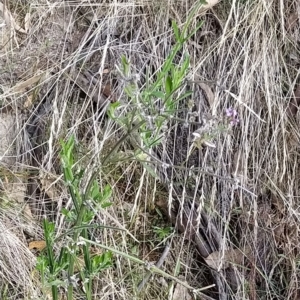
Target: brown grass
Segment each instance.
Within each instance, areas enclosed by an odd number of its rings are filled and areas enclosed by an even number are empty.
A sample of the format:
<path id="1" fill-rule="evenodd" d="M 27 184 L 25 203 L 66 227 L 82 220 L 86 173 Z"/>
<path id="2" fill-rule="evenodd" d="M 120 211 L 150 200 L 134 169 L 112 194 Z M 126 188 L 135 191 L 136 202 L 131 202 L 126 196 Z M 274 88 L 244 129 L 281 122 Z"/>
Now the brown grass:
<path id="1" fill-rule="evenodd" d="M 160 164 L 156 172 L 164 175 L 164 180 L 156 181 L 133 155 L 133 139 L 127 139 L 99 174 L 99 181 L 112 185 L 114 197 L 112 207 L 98 216 L 98 222 L 127 230 L 122 232 L 106 229 L 92 233 L 101 243 L 151 262 L 156 261 L 163 250 L 163 244 L 153 231 L 153 226 L 169 227 L 167 203 L 177 210 L 171 221 L 178 223 L 188 202 L 194 211 L 185 218 L 197 226 L 196 235 L 201 235 L 210 246 L 209 255 L 213 252 L 222 257 L 217 263 L 216 270 L 207 266 L 207 257 L 200 257 L 198 248 L 191 240 L 189 225 L 183 226 L 183 233 L 170 235 L 171 249 L 162 268 L 195 288 L 216 285 L 203 293 L 214 299 L 299 299 L 299 132 L 298 97 L 293 94 L 299 85 L 299 5 L 296 0 L 280 1 L 256 0 L 224 0 L 209 10 L 196 15 L 193 25 L 203 19 L 204 25 L 185 45 L 184 50 L 192 58 L 187 82 L 181 89 L 192 88 L 194 107 L 200 122 L 208 114 L 214 121 L 214 128 L 220 128 L 226 107 L 234 107 L 238 112 L 240 124 L 229 131 L 221 131 L 212 139 L 217 148 L 204 147 L 186 161 L 192 133 L 198 128 L 191 124 L 183 130 L 183 123 L 170 120 L 166 138 L 166 148 L 157 149 L 151 155 L 173 166 L 165 172 Z M 185 0 L 171 1 L 95 1 L 34 1 L 25 2 L 6 0 L 6 5 L 18 24 L 24 29 L 25 16 L 31 13 L 29 30 L 25 35 L 15 30 L 2 32 L 0 88 L 4 92 L 1 101 L 3 118 L 9 115 L 16 121 L 16 132 L 9 145 L 14 149 L 14 168 L 1 162 L 2 173 L 26 173 L 27 194 L 25 199 L 30 205 L 32 216 L 30 220 L 22 218 L 22 209 L 13 208 L 18 218 L 13 218 L 11 207 L 1 206 L 0 223 L 4 236 L 5 247 L 0 247 L 0 274 L 4 299 L 46 299 L 48 295 L 42 293 L 37 277 L 32 275 L 34 255 L 27 249 L 28 239 L 41 239 L 41 218 L 47 216 L 57 224 L 58 235 L 65 230 L 65 224 L 59 210 L 71 203 L 62 179 L 58 154 L 60 149 L 59 141 L 73 134 L 78 142 L 78 158 L 90 173 L 123 135 L 125 131 L 106 116 L 106 108 L 110 101 L 121 101 L 126 109 L 131 109 L 124 93 L 126 82 L 115 72 L 123 54 L 131 61 L 132 74 L 139 75 L 142 90 L 148 68 L 151 79 L 162 65 L 174 43 L 171 21 L 175 19 L 179 27 L 184 24 L 194 2 Z M 93 299 L 178 299 L 179 287 L 174 282 L 155 276 L 138 295 L 136 289 L 145 270 L 129 260 L 115 255 L 114 267 L 100 274 L 95 282 Z M 28 83 L 21 91 L 15 92 L 14 86 L 47 70 L 39 82 Z M 25 222 L 34 223 L 35 232 L 24 238 Z M 186 102 L 181 102 L 176 117 L 181 120 Z M 18 226 L 23 236 L 18 237 L 11 228 Z M 220 234 L 214 243 L 213 228 Z M 213 98 L 209 98 L 203 86 L 210 90 Z M 10 149 L 4 149 L 0 156 L 8 155 Z M 16 257 L 21 268 L 13 268 Z M 175 62 L 180 64 L 182 57 L 178 54 Z M 229 251 L 233 251 L 235 257 L 229 260 Z M 7 176 L 1 175 L 1 181 L 8 181 Z M 159 216 L 157 209 L 165 213 L 164 217 Z M 187 171 L 194 165 L 192 175 Z M 176 178 L 170 179 L 170 171 Z"/>

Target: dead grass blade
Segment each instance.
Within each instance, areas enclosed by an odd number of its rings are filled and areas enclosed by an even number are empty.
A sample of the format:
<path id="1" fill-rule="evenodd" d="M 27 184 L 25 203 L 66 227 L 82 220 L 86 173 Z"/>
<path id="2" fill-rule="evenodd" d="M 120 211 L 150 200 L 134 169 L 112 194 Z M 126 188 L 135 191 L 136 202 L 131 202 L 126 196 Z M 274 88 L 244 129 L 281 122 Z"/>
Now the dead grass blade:
<path id="1" fill-rule="evenodd" d="M 4 4 L 0 2 L 0 10 L 2 13 L 4 17 L 6 24 L 7 25 L 11 27 L 14 30 L 18 31 L 18 32 L 26 34 L 27 32 L 27 31 L 20 27 L 15 20 L 10 12 Z"/>
<path id="2" fill-rule="evenodd" d="M 6 91 L 7 94 L 24 93 L 38 83 L 50 78 L 50 71 L 48 70 L 46 71 L 38 71 L 39 74 L 35 75 L 27 80 L 18 82 L 16 85 Z"/>

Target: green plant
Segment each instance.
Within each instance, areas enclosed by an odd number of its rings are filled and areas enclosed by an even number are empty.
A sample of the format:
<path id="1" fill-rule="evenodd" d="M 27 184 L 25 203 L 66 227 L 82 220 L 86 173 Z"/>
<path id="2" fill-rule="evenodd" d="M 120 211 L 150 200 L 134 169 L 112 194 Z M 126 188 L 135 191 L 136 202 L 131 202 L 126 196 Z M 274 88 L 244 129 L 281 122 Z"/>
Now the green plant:
<path id="1" fill-rule="evenodd" d="M 192 290 L 194 289 L 172 276 L 154 266 L 150 266 L 140 259 L 104 245 L 90 240 L 88 229 L 92 227 L 91 223 L 98 211 L 110 205 L 109 199 L 112 192 L 109 185 L 101 189 L 96 179 L 98 170 L 94 172 L 83 188 L 85 170 L 80 167 L 74 153 L 74 138 L 72 137 L 66 142 L 61 142 L 62 147 L 61 158 L 64 180 L 68 188 L 73 204 L 72 209 L 62 209 L 62 213 L 65 217 L 65 221 L 69 223 L 71 228 L 60 237 L 56 237 L 54 224 L 45 219 L 43 224 L 46 244 L 46 252 L 39 257 L 37 267 L 40 272 L 44 287 L 50 287 L 53 299 L 58 299 L 58 290 L 60 286 L 67 290 L 67 300 L 74 299 L 74 287 L 78 287 L 79 281 L 83 283 L 85 299 L 92 300 L 92 280 L 94 276 L 103 270 L 111 266 L 112 258 L 112 253 L 120 255 L 138 264 L 142 264 L 151 271 L 180 283 Z M 201 26 L 200 22 L 192 32 L 188 32 L 193 18 L 203 1 L 198 1 L 181 30 L 175 22 L 171 22 L 176 41 L 169 54 L 159 71 L 151 79 L 147 71 L 145 85 L 140 88 L 137 76 L 131 74 L 129 61 L 123 57 L 118 71 L 126 83 L 125 90 L 128 102 L 124 106 L 119 102 L 111 103 L 107 114 L 126 130 L 126 134 L 116 143 L 112 150 L 102 161 L 102 165 L 105 166 L 109 158 L 115 153 L 126 138 L 130 137 L 136 140 L 135 156 L 150 173 L 155 174 L 148 164 L 148 154 L 152 148 L 162 143 L 165 131 L 169 122 L 175 115 L 178 102 L 191 95 L 191 91 L 185 91 L 185 81 L 190 64 L 189 55 L 181 54 L 184 44 Z M 104 254 L 92 256 L 90 252 L 91 244 L 107 250 Z M 60 239 L 69 237 L 69 243 L 60 247 L 58 251 L 53 250 Z M 168 235 L 170 231 L 159 228 L 157 232 L 160 238 Z M 83 251 L 83 268 L 80 263 L 80 251 Z"/>
<path id="2" fill-rule="evenodd" d="M 86 299 L 92 299 L 92 281 L 93 277 L 103 270 L 111 266 L 112 258 L 112 253 L 109 251 L 102 254 L 91 256 L 90 243 L 80 241 L 81 237 L 89 239 L 88 229 L 92 227 L 102 227 L 100 226 L 93 226 L 91 223 L 98 211 L 107 207 L 110 205 L 109 199 L 111 196 L 111 188 L 107 185 L 101 190 L 96 178 L 82 191 L 83 178 L 85 173 L 83 169 L 79 167 L 75 160 L 74 149 L 74 138 L 72 136 L 66 143 L 61 141 L 62 149 L 60 154 L 64 176 L 64 180 L 68 187 L 73 203 L 73 207 L 69 209 L 62 208 L 62 213 L 65 217 L 65 220 L 71 225 L 71 229 L 58 238 L 55 237 L 55 225 L 44 218 L 43 224 L 46 244 L 46 252 L 38 258 L 37 268 L 40 272 L 43 285 L 46 287 L 51 287 L 51 291 L 53 299 L 58 299 L 58 287 L 64 287 L 67 291 L 67 300 L 73 299 L 73 289 L 78 286 L 78 280 L 82 282 Z M 64 237 L 68 237 L 70 241 L 67 245 L 61 247 L 58 255 L 54 249 L 58 241 Z M 83 254 L 83 268 L 80 264 L 80 250 Z M 78 268 L 78 275 L 74 272 Z"/>
<path id="3" fill-rule="evenodd" d="M 157 236 L 160 241 L 162 241 L 169 237 L 172 233 L 174 230 L 174 228 L 172 227 L 162 227 L 154 226 L 152 227 L 154 232 Z"/>
<path id="4" fill-rule="evenodd" d="M 163 142 L 164 134 L 168 127 L 168 122 L 175 116 L 178 102 L 186 98 L 191 95 L 191 91 L 185 91 L 185 81 L 190 64 L 190 57 L 186 54 L 181 54 L 183 47 L 186 42 L 202 25 L 200 22 L 193 31 L 189 33 L 189 30 L 193 17 L 199 8 L 205 2 L 199 1 L 190 14 L 187 21 L 181 31 L 175 21 L 171 22 L 175 38 L 175 43 L 165 61 L 156 75 L 151 78 L 147 70 L 145 84 L 139 88 L 139 79 L 137 75 L 131 73 L 129 60 L 122 56 L 121 65 L 117 68 L 118 72 L 125 82 L 125 92 L 128 100 L 124 105 L 119 102 L 111 103 L 108 112 L 109 116 L 125 129 L 130 130 L 134 124 L 141 123 L 135 140 L 136 142 L 135 156 L 151 174 L 155 176 L 154 172 L 147 163 L 149 159 L 149 153 L 153 147 L 157 146 Z M 179 63 L 175 63 L 176 59 Z"/>
<path id="5" fill-rule="evenodd" d="M 7 297 L 8 292 L 8 288 L 7 284 L 3 284 L 5 283 L 1 284 L 1 288 L 0 289 L 1 291 L 0 296 L 1 294 L 1 299 L 6 300 L 8 299 L 8 295 Z"/>

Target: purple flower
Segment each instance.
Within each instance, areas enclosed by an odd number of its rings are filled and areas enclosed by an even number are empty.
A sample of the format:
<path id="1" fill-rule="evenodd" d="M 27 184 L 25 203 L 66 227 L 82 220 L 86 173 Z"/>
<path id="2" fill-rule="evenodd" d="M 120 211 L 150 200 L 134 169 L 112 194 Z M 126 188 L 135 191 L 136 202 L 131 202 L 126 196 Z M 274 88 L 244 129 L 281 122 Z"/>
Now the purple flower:
<path id="1" fill-rule="evenodd" d="M 226 111 L 226 116 L 229 117 L 236 117 L 237 115 L 237 111 L 231 107 L 229 108 L 227 108 Z"/>
<path id="2" fill-rule="evenodd" d="M 236 126 L 239 122 L 238 114 L 236 110 L 231 107 L 225 110 L 226 114 L 227 118 L 228 116 L 229 124 L 232 126 Z"/>
<path id="3" fill-rule="evenodd" d="M 230 124 L 231 126 L 235 126 L 238 125 L 239 121 L 239 119 L 237 118 L 233 118 L 235 119 L 231 119 Z"/>

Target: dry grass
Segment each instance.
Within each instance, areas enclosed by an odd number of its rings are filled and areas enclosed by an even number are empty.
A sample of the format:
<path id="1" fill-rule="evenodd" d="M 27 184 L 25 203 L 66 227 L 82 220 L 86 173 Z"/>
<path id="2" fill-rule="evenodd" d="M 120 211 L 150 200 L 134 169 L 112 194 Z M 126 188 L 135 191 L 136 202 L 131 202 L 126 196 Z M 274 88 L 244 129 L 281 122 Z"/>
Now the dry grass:
<path id="1" fill-rule="evenodd" d="M 186 129 L 182 129 L 182 124 L 171 119 L 166 141 L 167 148 L 160 149 L 160 158 L 169 157 L 165 162 L 186 168 L 195 167 L 210 174 L 198 172 L 190 185 L 188 171 L 181 173 L 181 189 L 171 189 L 169 185 L 155 180 L 132 155 L 134 146 L 128 138 L 100 172 L 98 181 L 112 185 L 114 197 L 112 207 L 98 216 L 97 222 L 125 229 L 119 232 L 107 229 L 93 232 L 93 236 L 104 244 L 147 261 L 157 261 L 164 247 L 153 231 L 153 226 L 167 227 L 171 224 L 156 212 L 156 203 L 177 202 L 179 217 L 183 212 L 180 208 L 188 201 L 208 217 L 206 236 L 208 242 L 212 238 L 210 228 L 214 227 L 220 234 L 219 245 L 212 249 L 226 258 L 226 251 L 239 249 L 243 259 L 236 260 L 226 269 L 219 263 L 217 271 L 209 268 L 185 233 L 170 236 L 171 250 L 162 268 L 186 281 L 196 289 L 212 284 L 217 286 L 204 292 L 214 299 L 300 299 L 299 274 L 299 117 L 290 104 L 299 99 L 294 93 L 299 83 L 299 14 L 299 5 L 296 0 L 280 1 L 256 0 L 251 1 L 223 0 L 211 10 L 199 13 L 193 23 L 203 19 L 204 25 L 187 43 L 184 50 L 191 56 L 190 81 L 205 81 L 215 99 L 209 99 L 199 83 L 189 84 L 193 91 L 193 101 L 200 120 L 207 114 L 213 116 L 216 124 L 220 124 L 226 108 L 233 107 L 239 112 L 240 124 L 230 132 L 219 132 L 214 139 L 215 148 L 203 148 L 192 163 L 184 163 L 190 144 L 189 137 L 196 128 L 191 125 Z M 101 4 L 90 1 L 14 1 L 6 0 L 7 7 L 23 29 L 25 16 L 30 12 L 30 25 L 27 35 L 13 30 L 2 35 L 0 86 L 3 92 L 1 99 L 3 115 L 10 114 L 15 120 L 17 132 L 10 145 L 18 152 L 15 159 L 19 172 L 30 172 L 26 200 L 31 206 L 32 219 L 25 222 L 20 209 L 14 211 L 18 218 L 13 218 L 10 208 L 1 206 L 0 221 L 1 228 L 0 271 L 3 292 L 2 299 L 46 299 L 47 295 L 37 295 L 41 288 L 32 272 L 34 255 L 28 250 L 26 238 L 40 239 L 41 227 L 34 225 L 36 229 L 25 237 L 23 231 L 46 215 L 55 222 L 59 234 L 67 228 L 59 210 L 71 203 L 62 179 L 59 161 L 59 140 L 73 134 L 78 142 L 78 157 L 87 170 L 92 172 L 95 165 L 99 165 L 125 132 L 104 114 L 109 102 L 119 100 L 129 109 L 124 92 L 125 81 L 115 71 L 123 54 L 129 58 L 133 73 L 141 76 L 140 89 L 145 82 L 147 67 L 152 78 L 166 59 L 174 41 L 170 20 L 175 19 L 180 27 L 185 21 L 194 1 L 107 1 Z M 167 280 L 156 276 L 139 295 L 136 290 L 145 270 L 129 260 L 116 256 L 113 267 L 104 272 L 95 280 L 94 299 L 179 299 L 179 287 Z M 48 71 L 41 80 L 15 93 L 13 87 L 18 83 L 32 78 L 44 71 Z M 10 230 L 18 226 L 22 233 L 20 237 Z M 179 273 L 174 270 L 179 261 L 180 267 Z M 0 180 L 7 181 L 7 177 L 3 175 Z M 11 168 L 3 164 L 2 170 Z M 182 119 L 182 111 L 176 116 Z M 177 64 L 182 57 L 176 56 Z"/>

